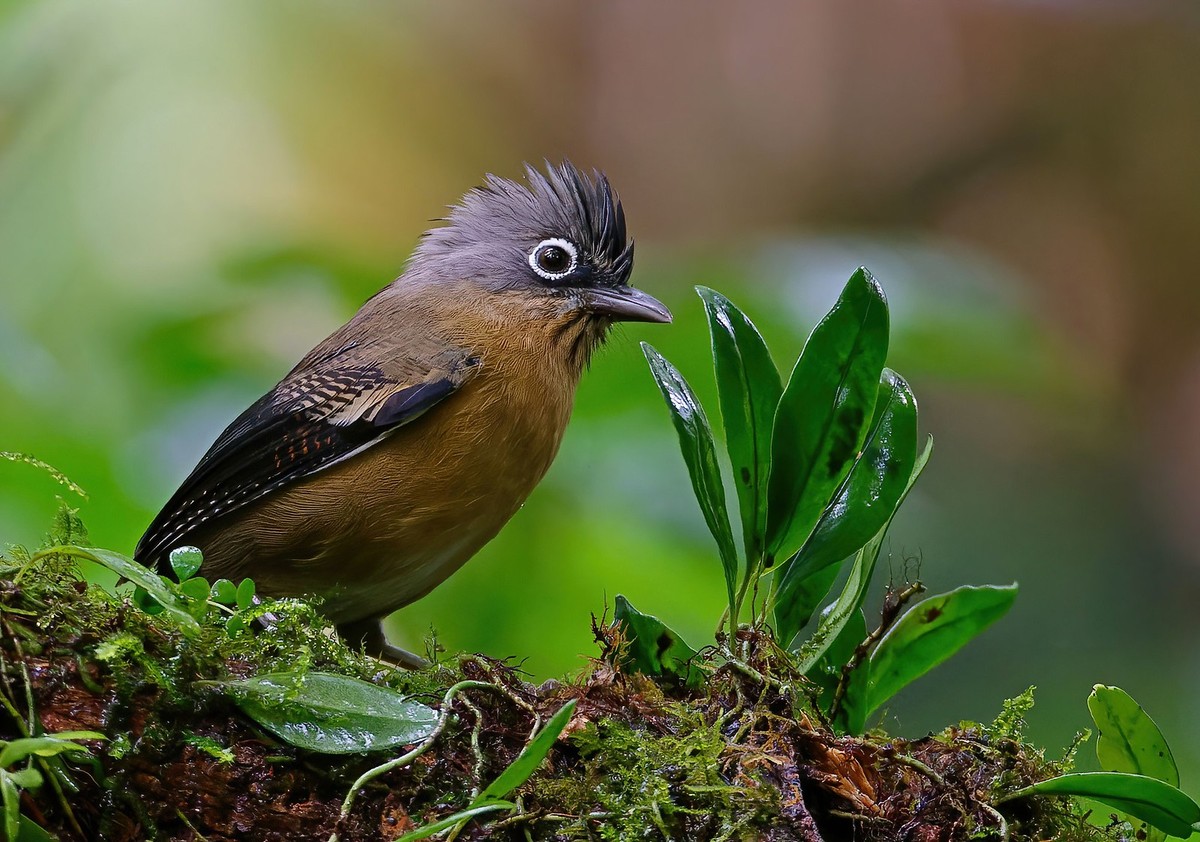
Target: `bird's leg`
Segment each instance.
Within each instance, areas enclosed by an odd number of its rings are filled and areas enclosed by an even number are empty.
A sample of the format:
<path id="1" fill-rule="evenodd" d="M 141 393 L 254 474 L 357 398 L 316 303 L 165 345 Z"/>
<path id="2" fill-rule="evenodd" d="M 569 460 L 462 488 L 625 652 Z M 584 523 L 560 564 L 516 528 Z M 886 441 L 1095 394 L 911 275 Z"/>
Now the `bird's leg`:
<path id="1" fill-rule="evenodd" d="M 381 622 L 377 619 L 366 619 L 336 625 L 338 634 L 349 646 L 370 655 L 408 669 L 425 669 L 431 665 L 427 660 L 406 650 L 393 646 L 387 642 L 382 630 Z"/>

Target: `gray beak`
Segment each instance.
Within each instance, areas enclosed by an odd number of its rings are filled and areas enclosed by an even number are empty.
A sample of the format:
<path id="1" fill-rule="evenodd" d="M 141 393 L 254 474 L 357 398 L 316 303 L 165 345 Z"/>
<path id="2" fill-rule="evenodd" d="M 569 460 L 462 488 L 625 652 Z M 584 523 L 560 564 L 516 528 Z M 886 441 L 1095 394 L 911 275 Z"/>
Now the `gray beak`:
<path id="1" fill-rule="evenodd" d="M 627 286 L 618 287 L 593 287 L 581 291 L 585 309 L 595 314 L 617 321 L 664 323 L 671 323 L 673 318 L 669 310 L 659 301 L 641 290 Z"/>

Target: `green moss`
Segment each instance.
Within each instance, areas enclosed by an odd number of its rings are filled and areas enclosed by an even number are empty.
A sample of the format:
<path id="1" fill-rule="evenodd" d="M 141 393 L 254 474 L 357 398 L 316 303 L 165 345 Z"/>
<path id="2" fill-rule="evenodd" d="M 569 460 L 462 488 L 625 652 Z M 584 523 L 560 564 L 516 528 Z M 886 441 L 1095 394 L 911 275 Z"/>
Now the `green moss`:
<path id="1" fill-rule="evenodd" d="M 540 796 L 559 798 L 572 805 L 578 815 L 605 814 L 603 823 L 585 823 L 604 840 L 640 838 L 653 828 L 668 838 L 742 838 L 758 838 L 748 828 L 766 823 L 772 815 L 778 815 L 779 801 L 776 789 L 750 779 L 732 786 L 722 773 L 722 757 L 728 750 L 727 740 L 715 728 L 705 723 L 695 710 L 674 706 L 670 712 L 671 734 L 653 734 L 610 719 L 592 723 L 570 738 L 583 762 L 582 772 L 575 780 L 544 781 L 539 788 Z M 569 839 L 572 832 L 587 833 L 583 822 L 562 828 Z"/>
<path id="2" fill-rule="evenodd" d="M 0 605 L 5 645 L 17 658 L 3 666 L 10 678 L 23 678 L 18 661 L 42 651 L 44 682 L 28 698 L 53 699 L 56 682 L 73 683 L 70 689 L 102 704 L 111 740 L 102 746 L 108 794 L 90 791 L 74 808 L 85 811 L 107 804 L 93 819 L 101 828 L 130 815 L 165 839 L 194 825 L 209 833 L 205 817 L 141 799 L 123 764 L 208 763 L 234 787 L 253 781 L 279 781 L 280 790 L 258 789 L 266 809 L 287 812 L 292 785 L 335 818 L 351 782 L 380 757 L 319 758 L 280 744 L 241 717 L 220 688 L 223 680 L 269 672 L 329 671 L 379 683 L 437 706 L 448 688 L 467 678 L 490 685 L 459 697 L 449 726 L 420 762 L 395 772 L 361 796 L 341 839 L 375 839 L 390 806 L 418 825 L 438 820 L 466 804 L 524 748 L 536 712 L 543 720 L 570 699 L 579 699 L 576 724 L 545 766 L 516 794 L 522 805 L 517 815 L 488 818 L 534 840 L 637 839 L 756 840 L 795 817 L 798 805 L 830 823 L 827 838 L 839 838 L 841 821 L 879 839 L 916 814 L 935 827 L 940 820 L 954 823 L 973 838 L 995 837 L 996 821 L 972 794 L 1010 791 L 1069 764 L 1072 752 L 1056 765 L 1024 741 L 1024 720 L 1033 704 L 1032 690 L 1008 702 L 993 724 L 955 726 L 934 740 L 904 743 L 881 733 L 866 739 L 840 737 L 812 725 L 794 678 L 770 661 L 716 667 L 700 689 L 665 688 L 637 675 L 625 675 L 611 658 L 573 682 L 532 687 L 511 667 L 476 655 L 454 658 L 419 672 L 397 670 L 346 648 L 311 602 L 273 599 L 239 613 L 246 627 L 229 632 L 224 608 L 197 612 L 199 629 L 185 634 L 168 613 L 150 615 L 133 603 L 130 584 L 111 590 L 84 582 L 74 561 L 65 555 L 38 556 L 14 547 L 0 564 Z M 1092 828 L 1065 799 L 1028 799 L 1006 808 L 1013 842 L 1034 839 L 1094 840 L 1116 838 L 1115 831 Z M 75 514 L 64 508 L 49 539 L 53 546 L 84 534 Z M 36 731 L 41 712 L 19 690 L 3 700 L 26 719 L 19 726 Z M 50 829 L 62 828 L 62 814 L 50 807 Z M 858 790 L 865 769 L 878 791 Z"/>
<path id="3" fill-rule="evenodd" d="M 233 763 L 235 758 L 233 752 L 213 738 L 195 734 L 185 736 L 183 741 L 222 763 Z"/>

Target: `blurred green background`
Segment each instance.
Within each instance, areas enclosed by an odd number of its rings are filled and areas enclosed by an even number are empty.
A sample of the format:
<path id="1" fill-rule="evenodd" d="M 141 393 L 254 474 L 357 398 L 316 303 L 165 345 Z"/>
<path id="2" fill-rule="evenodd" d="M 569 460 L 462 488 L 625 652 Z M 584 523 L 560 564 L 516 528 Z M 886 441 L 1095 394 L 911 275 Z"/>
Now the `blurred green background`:
<path id="1" fill-rule="evenodd" d="M 894 308 L 893 365 L 913 383 L 938 450 L 891 536 L 893 576 L 918 569 L 934 593 L 964 583 L 1021 583 L 1015 611 L 955 660 L 903 693 L 890 712 L 895 730 L 912 736 L 961 718 L 991 719 L 1004 698 L 1039 684 L 1031 735 L 1057 747 L 1088 722 L 1084 700 L 1093 682 L 1123 685 L 1158 719 L 1180 756 L 1186 790 L 1200 792 L 1198 502 L 1200 399 L 1200 18 L 1193 3 L 944 0 L 792 3 L 376 2 L 0 2 L 0 449 L 30 452 L 61 468 L 90 492 L 81 509 L 95 543 L 130 552 L 143 527 L 224 425 L 401 268 L 420 231 L 487 171 L 516 177 L 522 162 L 565 157 L 606 170 L 624 198 L 639 257 L 634 281 L 674 307 L 674 327 L 625 327 L 586 376 L 563 450 L 550 475 L 503 534 L 443 588 L 392 618 L 392 635 L 412 646 L 434 625 L 446 647 L 518 656 L 536 678 L 576 671 L 595 650 L 587 622 L 620 592 L 701 643 L 711 635 L 724 598 L 718 561 L 690 491 L 673 432 L 635 342 L 650 339 L 686 373 L 717 416 L 697 282 L 722 289 L 759 321 L 782 367 L 794 360 L 806 334 L 856 265 L 867 264 L 884 284 Z M 32 467 L 0 462 L 0 543 L 38 543 L 65 491 Z"/>

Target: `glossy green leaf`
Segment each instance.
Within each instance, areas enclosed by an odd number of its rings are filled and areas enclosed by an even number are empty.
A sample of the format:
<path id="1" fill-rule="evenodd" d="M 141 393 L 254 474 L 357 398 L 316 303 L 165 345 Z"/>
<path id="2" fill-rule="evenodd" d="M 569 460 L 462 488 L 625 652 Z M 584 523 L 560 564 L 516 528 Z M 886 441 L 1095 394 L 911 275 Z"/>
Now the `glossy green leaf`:
<path id="1" fill-rule="evenodd" d="M 806 595 L 800 585 L 813 576 L 841 562 L 880 534 L 890 522 L 915 479 L 914 470 L 917 460 L 917 404 L 910 387 L 904 379 L 886 368 L 882 373 L 873 419 L 866 440 L 848 475 L 800 551 L 777 575 L 781 577 L 775 603 L 776 624 L 781 640 L 793 637 L 808 620 L 815 606 L 798 597 Z M 870 561 L 871 572 L 874 567 L 873 557 Z"/>
<path id="2" fill-rule="evenodd" d="M 237 588 L 236 599 L 237 609 L 244 610 L 250 607 L 254 604 L 255 590 L 255 582 L 251 579 L 244 579 L 239 584 Z"/>
<path id="3" fill-rule="evenodd" d="M 210 592 L 210 586 L 206 579 L 202 577 L 195 577 L 181 582 L 178 586 L 180 592 L 191 599 L 201 602 L 207 602 Z"/>
<path id="4" fill-rule="evenodd" d="M 883 290 L 865 269 L 858 269 L 851 278 L 833 308 L 811 333 L 780 400 L 773 430 L 770 473 L 768 483 L 767 554 L 777 560 L 802 546 L 852 467 L 869 429 L 888 345 L 889 317 Z"/>
<path id="5" fill-rule="evenodd" d="M 200 570 L 203 562 L 203 556 L 200 550 L 193 546 L 182 546 L 169 551 L 169 562 L 178 580 L 182 582 L 191 578 Z"/>
<path id="6" fill-rule="evenodd" d="M 825 647 L 840 634 L 840 628 L 865 602 L 886 534 L 893 518 L 924 469 L 932 453 L 932 437 L 913 465 L 906 483 L 887 520 L 872 538 L 857 554 L 849 576 L 838 599 L 823 612 L 821 621 L 811 637 L 801 648 L 799 658 L 802 671 L 807 672 L 810 665 L 820 658 Z M 803 619 L 796 628 L 802 627 L 816 606 L 812 601 L 814 592 L 804 590 L 804 586 L 813 581 L 820 585 L 837 576 L 837 567 L 827 567 L 802 582 L 800 586 L 786 592 L 791 600 L 790 611 L 803 611 Z M 777 603 L 776 613 L 777 621 L 787 631 L 788 607 L 781 611 Z"/>
<path id="7" fill-rule="evenodd" d="M 1085 772 L 1068 774 L 1042 781 L 1004 796 L 1001 803 L 1032 795 L 1059 795 L 1091 798 L 1144 821 L 1171 835 L 1186 838 L 1200 827 L 1200 807 L 1194 800 L 1174 786 L 1149 776 L 1117 772 Z"/>
<path id="8" fill-rule="evenodd" d="M 1121 688 L 1096 684 L 1087 701 L 1088 708 L 1099 733 L 1096 749 L 1099 762 L 1105 771 L 1126 772 L 1149 776 L 1175 786 L 1180 784 L 1179 772 L 1171 751 L 1159 728 L 1139 704 Z"/>
<path id="9" fill-rule="evenodd" d="M 231 605 L 235 604 L 237 596 L 237 588 L 232 581 L 225 579 L 218 579 L 212 586 L 210 594 L 210 598 L 214 601 L 224 605 Z"/>
<path id="10" fill-rule="evenodd" d="M 966 586 L 922 601 L 905 612 L 879 642 L 871 659 L 871 680 L 867 691 L 867 712 L 874 711 L 908 684 L 946 660 L 1008 611 L 1015 600 L 1017 588 L 1016 584 L 1009 586 Z"/>
<path id="11" fill-rule="evenodd" d="M 840 566 L 829 566 L 804 579 L 791 581 L 786 590 L 780 589 L 775 595 L 774 609 L 775 631 L 779 643 L 789 650 L 798 646 L 797 633 L 809 623 L 818 607 L 828 599 L 840 572 Z"/>
<path id="12" fill-rule="evenodd" d="M 696 288 L 704 304 L 709 323 L 717 385 L 727 447 L 739 500 L 746 559 L 758 559 L 762 556 L 766 519 L 767 484 L 773 423 L 782 392 L 782 381 L 764 340 L 752 322 L 724 296 L 706 287 Z"/>
<path id="13" fill-rule="evenodd" d="M 20 813 L 20 800 L 19 787 L 9 772 L 4 770 L 0 769 L 0 795 L 3 803 L 4 817 L 5 840 L 15 840 L 19 831 Z"/>
<path id="14" fill-rule="evenodd" d="M 30 767 L 6 773 L 16 785 L 22 789 L 29 790 L 35 790 L 41 787 L 44 782 L 44 779 L 41 773 L 37 768 Z"/>
<path id="15" fill-rule="evenodd" d="M 107 737 L 99 732 L 85 731 L 71 731 L 58 734 L 17 739 L 7 743 L 0 751 L 0 768 L 7 768 L 33 756 L 50 757 L 69 752 L 88 753 L 90 749 L 73 741 L 82 739 L 95 740 L 103 740 Z"/>
<path id="16" fill-rule="evenodd" d="M 261 675 L 249 679 L 227 682 L 223 684 L 245 714 L 284 741 L 299 748 L 327 754 L 348 754 L 382 750 L 423 740 L 433 733 L 438 716 L 436 711 L 393 690 L 341 675 L 312 672 L 306 674 L 280 673 Z"/>
<path id="17" fill-rule="evenodd" d="M 503 799 L 529 779 L 545 759 L 569 723 L 577 703 L 575 699 L 564 705 L 542 728 L 509 766 L 472 801 L 471 808 L 478 807 L 497 799 Z"/>
<path id="18" fill-rule="evenodd" d="M 873 419 L 866 439 L 847 477 L 824 511 L 805 544 L 788 566 L 785 577 L 803 579 L 824 568 L 842 561 L 867 543 L 892 518 L 910 480 L 917 456 L 917 403 L 911 389 L 904 379 L 889 369 L 884 369 L 879 386 Z"/>
<path id="19" fill-rule="evenodd" d="M 698 399 L 679 371 L 651 346 L 643 342 L 642 347 L 652 373 L 670 410 L 695 493 L 710 531 L 717 542 L 726 582 L 730 607 L 734 605 L 738 566 L 738 559 L 725 501 L 725 494 L 710 424 Z"/>
<path id="20" fill-rule="evenodd" d="M 196 619 L 180 607 L 176 595 L 168 584 L 157 574 L 133 560 L 118 553 L 98 548 L 85 548 L 72 545 L 64 545 L 45 550 L 43 554 L 61 554 L 98 563 L 147 592 L 163 608 L 163 613 L 169 616 L 185 634 L 192 636 L 199 633 L 200 627 Z"/>
<path id="21" fill-rule="evenodd" d="M 704 673 L 692 663 L 698 654 L 681 637 L 658 618 L 641 612 L 634 608 L 623 595 L 618 594 L 615 601 L 615 621 L 625 627 L 625 638 L 627 642 L 622 665 L 649 676 L 672 678 L 691 687 L 700 687 L 704 682 Z"/>
<path id="22" fill-rule="evenodd" d="M 485 814 L 498 811 L 515 809 L 516 805 L 510 802 L 502 801 L 494 801 L 483 805 L 474 807 L 461 811 L 412 831 L 398 838 L 397 842 L 415 842 L 419 840 L 428 838 L 442 831 L 447 830 L 461 823 Z"/>
<path id="23" fill-rule="evenodd" d="M 133 604 L 146 614 L 153 616 L 163 613 L 165 609 L 160 603 L 150 596 L 148 592 L 139 586 L 135 586 L 132 596 L 132 600 Z"/>
<path id="24" fill-rule="evenodd" d="M 57 842 L 57 837 L 53 836 L 47 831 L 25 816 L 21 816 L 19 822 L 19 830 L 16 838 L 16 842 Z"/>

